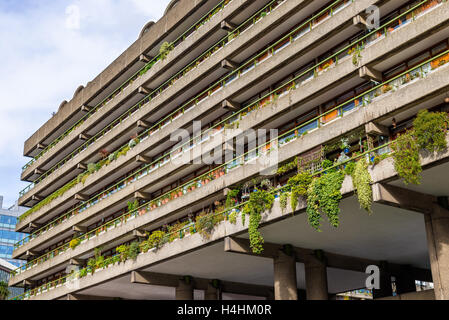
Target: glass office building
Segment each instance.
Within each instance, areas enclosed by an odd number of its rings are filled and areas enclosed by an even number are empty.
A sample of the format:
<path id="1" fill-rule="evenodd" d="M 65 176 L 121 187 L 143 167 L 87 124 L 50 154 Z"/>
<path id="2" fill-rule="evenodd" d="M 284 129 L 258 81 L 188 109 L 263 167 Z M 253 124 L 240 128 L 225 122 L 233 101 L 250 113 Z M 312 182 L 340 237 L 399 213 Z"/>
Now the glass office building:
<path id="1" fill-rule="evenodd" d="M 0 258 L 18 267 L 22 265 L 23 261 L 19 260 L 12 259 L 13 247 L 16 242 L 21 240 L 25 235 L 22 233 L 15 232 L 15 227 L 17 223 L 18 217 L 25 212 L 27 208 L 17 206 L 17 202 L 13 207 L 3 209 L 3 198 L 4 197 L 0 196 Z"/>
<path id="2" fill-rule="evenodd" d="M 0 259 L 0 281 L 2 281 L 8 283 L 10 277 L 10 273 L 14 268 L 15 270 L 15 265 L 12 264 L 3 259 Z M 23 293 L 23 288 L 11 287 L 9 287 L 10 295 L 10 297 L 15 297 L 13 296 L 19 295 Z"/>

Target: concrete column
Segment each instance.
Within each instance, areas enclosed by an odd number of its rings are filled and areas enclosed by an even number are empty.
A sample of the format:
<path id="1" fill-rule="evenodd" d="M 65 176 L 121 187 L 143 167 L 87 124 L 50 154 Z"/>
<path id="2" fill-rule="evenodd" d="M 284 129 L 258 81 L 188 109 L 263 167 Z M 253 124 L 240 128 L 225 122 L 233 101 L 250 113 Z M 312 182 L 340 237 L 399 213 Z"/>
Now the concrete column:
<path id="1" fill-rule="evenodd" d="M 387 297 L 389 297 L 393 295 L 391 278 L 391 275 L 388 270 L 388 263 L 384 262 L 383 261 L 379 267 L 380 275 L 379 283 L 380 287 L 379 289 L 373 289 L 373 298 L 376 299 Z"/>
<path id="2" fill-rule="evenodd" d="M 222 300 L 222 294 L 219 283 L 217 282 L 215 283 L 209 283 L 207 289 L 205 290 L 204 299 L 207 300 Z"/>
<path id="3" fill-rule="evenodd" d="M 328 290 L 327 273 L 327 269 L 324 257 L 319 258 L 315 256 L 310 256 L 305 262 L 305 272 L 306 288 L 306 292 L 307 300 L 328 300 Z"/>
<path id="4" fill-rule="evenodd" d="M 191 278 L 186 278 L 181 280 L 180 280 L 177 288 L 176 289 L 176 300 L 194 300 L 194 290 L 193 283 Z"/>
<path id="5" fill-rule="evenodd" d="M 431 266 L 432 275 L 435 291 L 435 300 L 449 300 L 449 211 L 434 203 L 431 214 L 425 216 L 425 222 L 427 237 L 428 248 Z"/>
<path id="6" fill-rule="evenodd" d="M 297 288 L 296 267 L 296 262 L 295 258 L 293 254 L 291 256 L 286 254 L 282 251 L 279 251 L 278 256 L 274 258 L 274 280 L 275 300 L 298 300 Z"/>

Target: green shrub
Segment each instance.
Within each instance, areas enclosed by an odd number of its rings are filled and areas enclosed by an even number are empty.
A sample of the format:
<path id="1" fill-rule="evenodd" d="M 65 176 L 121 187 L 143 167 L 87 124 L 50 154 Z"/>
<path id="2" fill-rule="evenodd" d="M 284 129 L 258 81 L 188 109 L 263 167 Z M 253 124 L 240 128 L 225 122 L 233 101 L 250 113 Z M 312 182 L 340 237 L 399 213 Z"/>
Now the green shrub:
<path id="1" fill-rule="evenodd" d="M 394 162 L 395 169 L 399 176 L 404 179 L 405 184 L 420 184 L 421 178 L 422 167 L 420 163 L 419 154 L 419 149 L 418 144 L 416 140 L 413 135 L 413 130 L 406 133 L 401 135 L 400 135 L 392 145 L 392 148 L 394 152 L 392 155 Z"/>
<path id="2" fill-rule="evenodd" d="M 414 127 L 414 135 L 416 138 L 419 149 L 424 149 L 430 152 L 439 152 L 443 151 L 447 148 L 446 135 L 447 128 L 449 119 L 447 113 L 443 112 L 430 112 L 426 110 L 420 110 L 416 118 L 413 123 Z"/>

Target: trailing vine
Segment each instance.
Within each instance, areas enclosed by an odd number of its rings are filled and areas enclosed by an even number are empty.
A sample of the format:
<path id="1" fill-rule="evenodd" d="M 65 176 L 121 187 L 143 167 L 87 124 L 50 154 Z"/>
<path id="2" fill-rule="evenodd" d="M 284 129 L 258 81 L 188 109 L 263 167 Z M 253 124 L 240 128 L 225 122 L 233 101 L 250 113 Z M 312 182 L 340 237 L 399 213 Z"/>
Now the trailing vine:
<path id="1" fill-rule="evenodd" d="M 421 180 L 420 174 L 422 171 L 422 167 L 420 163 L 419 154 L 419 147 L 417 142 L 413 135 L 413 130 L 406 133 L 401 135 L 400 135 L 392 145 L 392 148 L 394 152 L 392 155 L 394 162 L 395 169 L 399 176 L 404 179 L 405 184 L 420 184 Z"/>
<path id="2" fill-rule="evenodd" d="M 284 192 L 285 193 L 281 193 L 280 198 L 280 206 L 283 212 L 284 212 L 287 206 L 288 197 L 288 193 Z"/>
<path id="3" fill-rule="evenodd" d="M 248 227 L 250 242 L 250 246 L 253 252 L 253 253 L 260 254 L 263 252 L 263 246 L 264 240 L 259 230 L 260 222 L 262 218 L 261 214 L 265 211 L 271 209 L 273 205 L 274 201 L 274 195 L 265 190 L 257 189 L 256 192 L 251 193 L 250 198 L 247 204 L 243 207 L 242 217 L 243 223 L 246 215 L 250 215 L 249 222 L 249 227 Z"/>
<path id="4" fill-rule="evenodd" d="M 339 215 L 340 211 L 339 204 L 342 198 L 341 189 L 345 174 L 341 171 L 329 171 L 322 174 L 320 177 L 313 179 L 308 189 L 308 205 L 306 211 L 308 215 L 309 224 L 318 231 L 320 231 L 322 214 L 326 214 L 330 223 L 333 227 L 339 227 Z"/>
<path id="5" fill-rule="evenodd" d="M 368 163 L 365 158 L 361 158 L 355 165 L 355 167 L 351 176 L 352 176 L 353 185 L 357 195 L 361 208 L 365 209 L 368 213 L 372 214 L 372 209 L 373 195 L 371 185 L 372 180 L 370 174 L 368 170 Z"/>
<path id="6" fill-rule="evenodd" d="M 298 205 L 299 196 L 300 197 L 306 197 L 307 195 L 307 191 L 312 181 L 312 177 L 310 173 L 308 171 L 304 171 L 299 173 L 295 176 L 289 179 L 288 182 L 289 187 L 290 185 L 291 191 L 291 206 L 293 211 L 295 211 Z"/>

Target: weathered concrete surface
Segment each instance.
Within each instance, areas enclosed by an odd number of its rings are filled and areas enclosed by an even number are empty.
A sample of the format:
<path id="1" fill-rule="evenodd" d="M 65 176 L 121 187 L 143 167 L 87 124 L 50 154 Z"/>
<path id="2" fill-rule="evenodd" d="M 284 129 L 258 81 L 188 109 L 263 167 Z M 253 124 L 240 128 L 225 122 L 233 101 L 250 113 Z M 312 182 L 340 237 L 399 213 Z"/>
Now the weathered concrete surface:
<path id="1" fill-rule="evenodd" d="M 434 292 L 436 300 L 449 300 L 449 210 L 443 208 L 437 204 L 434 204 L 432 212 L 425 217 L 426 232 L 433 280 L 434 284 Z"/>
<path id="2" fill-rule="evenodd" d="M 274 269 L 274 288 L 275 300 L 298 300 L 297 278 L 296 275 L 296 261 L 294 256 L 289 256 L 283 252 L 279 250 L 278 256 L 273 259 Z"/>

